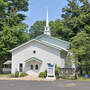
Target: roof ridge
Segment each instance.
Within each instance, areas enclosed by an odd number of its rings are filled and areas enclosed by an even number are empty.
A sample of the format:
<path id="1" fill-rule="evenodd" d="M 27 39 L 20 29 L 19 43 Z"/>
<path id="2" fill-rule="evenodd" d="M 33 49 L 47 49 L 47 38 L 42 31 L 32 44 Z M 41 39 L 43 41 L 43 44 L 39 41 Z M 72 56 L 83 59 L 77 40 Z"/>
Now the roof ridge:
<path id="1" fill-rule="evenodd" d="M 37 40 L 38 39 L 44 35 L 45 34 L 42 34 L 34 38 L 35 39 Z"/>
<path id="2" fill-rule="evenodd" d="M 40 35 L 40 37 L 38 35 L 39 38 L 38 39 L 43 36 L 44 35 L 49 36 L 47 37 L 53 38 L 57 40 L 62 41 L 66 43 L 70 43 L 69 42 L 65 40 L 59 39 L 55 37 L 44 34 Z"/>

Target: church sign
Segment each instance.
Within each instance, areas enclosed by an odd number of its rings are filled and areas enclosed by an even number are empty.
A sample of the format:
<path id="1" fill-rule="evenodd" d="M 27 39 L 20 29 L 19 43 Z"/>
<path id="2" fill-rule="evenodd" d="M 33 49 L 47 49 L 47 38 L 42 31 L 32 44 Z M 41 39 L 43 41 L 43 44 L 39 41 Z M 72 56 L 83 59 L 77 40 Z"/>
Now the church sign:
<path id="1" fill-rule="evenodd" d="M 55 65 L 53 64 L 48 64 L 47 73 L 47 77 L 55 77 Z"/>

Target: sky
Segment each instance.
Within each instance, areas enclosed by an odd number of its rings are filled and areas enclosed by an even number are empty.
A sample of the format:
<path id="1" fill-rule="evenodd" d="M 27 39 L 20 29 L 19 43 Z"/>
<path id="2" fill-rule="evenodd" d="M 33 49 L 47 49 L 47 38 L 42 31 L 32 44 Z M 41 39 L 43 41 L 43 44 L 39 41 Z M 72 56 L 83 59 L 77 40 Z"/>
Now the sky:
<path id="1" fill-rule="evenodd" d="M 27 12 L 25 12 L 25 14 L 27 17 L 24 22 L 29 25 L 29 27 L 35 23 L 35 21 L 40 20 L 45 20 L 46 18 L 46 12 L 48 8 L 49 17 L 49 21 L 59 19 L 61 18 L 62 10 L 62 8 L 64 8 L 66 4 L 67 6 L 67 0 L 29 0 L 29 11 Z"/>
<path id="2" fill-rule="evenodd" d="M 25 14 L 27 17 L 24 22 L 29 25 L 29 28 L 33 23 L 34 25 L 35 21 L 40 20 L 45 20 L 46 18 L 46 12 L 48 8 L 49 18 L 49 22 L 51 20 L 55 20 L 59 18 L 60 18 L 61 14 L 62 8 L 65 7 L 66 3 L 67 5 L 67 0 L 29 0 L 29 11 L 27 12 L 25 12 Z"/>

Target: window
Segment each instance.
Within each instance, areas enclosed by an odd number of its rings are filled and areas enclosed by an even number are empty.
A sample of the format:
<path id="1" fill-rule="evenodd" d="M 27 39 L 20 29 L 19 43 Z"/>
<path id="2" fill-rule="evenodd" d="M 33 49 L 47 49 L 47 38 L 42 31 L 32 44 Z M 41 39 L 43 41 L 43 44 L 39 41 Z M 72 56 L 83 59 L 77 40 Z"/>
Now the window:
<path id="1" fill-rule="evenodd" d="M 35 65 L 35 69 L 38 70 L 38 65 Z"/>
<path id="2" fill-rule="evenodd" d="M 36 52 L 34 49 L 33 53 L 35 54 Z"/>
<path id="3" fill-rule="evenodd" d="M 32 64 L 30 68 L 31 68 L 32 71 L 33 69 L 33 65 Z"/>
<path id="4" fill-rule="evenodd" d="M 23 64 L 19 64 L 19 71 L 22 72 L 23 72 Z"/>

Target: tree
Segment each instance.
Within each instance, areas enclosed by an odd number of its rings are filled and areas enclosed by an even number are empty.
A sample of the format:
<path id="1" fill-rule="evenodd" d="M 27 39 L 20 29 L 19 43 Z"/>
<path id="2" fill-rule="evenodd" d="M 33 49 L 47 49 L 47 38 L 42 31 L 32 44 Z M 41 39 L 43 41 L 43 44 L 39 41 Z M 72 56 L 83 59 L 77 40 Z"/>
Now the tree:
<path id="1" fill-rule="evenodd" d="M 58 19 L 54 21 L 50 21 L 50 28 L 52 36 L 57 37 L 55 38 L 60 38 L 61 40 L 61 38 L 64 39 L 62 38 L 63 36 L 64 35 L 61 36 L 59 33 L 62 33 L 62 27 L 63 25 L 62 20 Z"/>
<path id="2" fill-rule="evenodd" d="M 85 31 L 82 31 L 77 34 L 76 36 L 72 38 L 71 41 L 70 51 L 73 53 L 74 53 L 74 57 L 76 61 L 81 68 L 84 68 L 85 71 L 87 72 L 88 70 L 87 69 L 89 69 L 87 68 L 90 65 L 90 59 L 89 58 L 90 58 L 90 34 L 87 34 Z M 84 67 L 81 66 L 84 66 Z M 85 68 L 84 67 L 85 67 Z"/>
<path id="3" fill-rule="evenodd" d="M 8 51 L 13 48 L 14 48 L 19 45 L 27 41 L 28 39 L 29 41 L 29 36 L 27 32 L 27 25 L 22 22 L 25 18 L 26 16 L 23 14 L 19 12 L 23 12 L 24 10 L 24 12 L 28 10 L 28 0 L 0 0 L 0 68 L 1 68 L 4 61 L 8 59 L 11 59 L 11 55 Z"/>
<path id="4" fill-rule="evenodd" d="M 63 25 L 64 23 L 63 27 L 64 25 L 62 32 L 68 35 L 67 36 L 68 39 L 66 40 L 69 40 L 73 37 L 77 35 L 78 32 L 82 32 L 80 31 L 84 29 L 83 28 L 87 25 L 89 26 L 90 10 L 89 12 L 90 8 L 90 2 L 89 4 L 88 0 L 78 0 L 78 3 L 79 1 L 81 5 L 79 5 L 79 4 L 74 1 L 76 0 L 66 0 L 68 1 L 67 6 L 64 6 L 66 7 L 62 9 L 63 14 L 62 15 L 63 21 L 64 19 Z M 66 37 L 62 37 L 65 38 L 66 38 Z M 60 34 L 61 36 L 61 33 Z"/>
<path id="5" fill-rule="evenodd" d="M 30 37 L 31 39 L 37 37 L 39 35 L 43 34 L 45 25 L 45 21 L 36 21 L 31 27 L 29 31 L 30 35 Z"/>
<path id="6" fill-rule="evenodd" d="M 67 40 L 69 40 L 71 44 L 70 49 L 70 50 L 74 55 L 74 57 L 81 68 L 81 64 L 82 66 L 83 64 L 86 69 L 87 71 L 87 64 L 90 65 L 89 63 L 90 63 L 89 57 L 90 51 L 89 53 L 90 48 L 89 48 L 90 46 L 89 45 L 90 41 L 89 43 L 90 37 L 90 22 L 89 24 L 90 20 L 90 2 L 89 4 L 88 0 L 76 0 L 80 3 L 79 5 L 76 1 L 75 3 L 75 0 L 66 0 L 68 1 L 67 6 L 64 6 L 66 7 L 62 9 L 63 13 L 62 16 L 63 20 L 63 24 L 61 25 L 63 25 L 62 29 L 57 32 L 61 32 L 58 34 L 64 37 L 62 38 L 67 38 Z"/>
<path id="7" fill-rule="evenodd" d="M 1 28 L 7 25 L 11 25 L 9 26 L 16 25 L 18 23 L 23 22 L 21 21 L 25 19 L 25 15 L 17 12 L 26 11 L 28 10 L 28 0 L 0 0 L 0 31 L 3 29 Z"/>
<path id="8" fill-rule="evenodd" d="M 43 27 L 45 27 L 45 23 L 47 22 L 43 21 L 36 21 L 31 27 L 29 31 L 30 35 L 30 37 L 31 39 L 36 37 L 44 33 L 45 28 Z M 62 20 L 58 19 L 54 21 L 50 21 L 49 24 L 52 37 L 53 36 L 58 38 L 62 38 L 63 40 L 63 36 L 61 36 L 57 33 L 59 33 L 59 30 L 61 30 L 63 26 Z"/>

